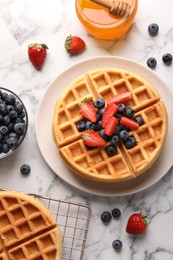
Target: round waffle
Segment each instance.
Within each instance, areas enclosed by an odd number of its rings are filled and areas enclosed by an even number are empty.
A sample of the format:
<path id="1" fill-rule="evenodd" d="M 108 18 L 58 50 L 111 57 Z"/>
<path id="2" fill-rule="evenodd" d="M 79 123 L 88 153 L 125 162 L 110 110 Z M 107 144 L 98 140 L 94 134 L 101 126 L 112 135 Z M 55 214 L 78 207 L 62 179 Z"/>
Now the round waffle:
<path id="1" fill-rule="evenodd" d="M 104 68 L 90 71 L 74 80 L 67 88 L 66 91 L 61 98 L 57 100 L 54 111 L 52 130 L 54 139 L 60 154 L 66 165 L 75 173 L 89 180 L 101 182 L 116 182 L 123 181 L 135 178 L 150 168 L 158 157 L 166 140 L 168 122 L 166 109 L 164 104 L 155 88 L 141 76 L 130 71 L 113 68 Z M 123 144 L 117 145 L 117 154 L 113 156 L 109 157 L 106 152 L 104 147 L 99 147 L 88 149 L 83 142 L 82 137 L 83 133 L 79 132 L 76 125 L 83 118 L 79 112 L 79 106 L 86 98 L 95 101 L 98 97 L 103 98 L 106 102 L 116 95 L 120 94 L 126 92 L 130 92 L 132 96 L 132 100 L 128 101 L 126 105 L 134 109 L 135 113 L 135 117 L 141 115 L 145 123 L 137 129 L 130 131 L 130 135 L 134 136 L 137 142 L 135 147 L 128 149 Z"/>
<path id="2" fill-rule="evenodd" d="M 44 260 L 61 260 L 61 254 L 62 248 L 61 235 L 59 229 L 53 217 L 48 209 L 42 204 L 31 196 L 22 193 L 10 191 L 0 191 L 0 259 L 5 260 L 14 260 L 18 259 L 23 260 Z"/>

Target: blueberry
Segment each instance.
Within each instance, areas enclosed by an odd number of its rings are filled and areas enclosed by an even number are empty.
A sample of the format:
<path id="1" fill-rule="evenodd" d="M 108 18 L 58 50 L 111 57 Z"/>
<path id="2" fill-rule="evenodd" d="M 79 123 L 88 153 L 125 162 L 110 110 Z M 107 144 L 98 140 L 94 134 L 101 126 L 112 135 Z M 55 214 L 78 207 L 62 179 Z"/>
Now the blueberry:
<path id="1" fill-rule="evenodd" d="M 126 108 L 125 104 L 120 104 L 118 105 L 119 109 L 118 107 L 118 113 L 123 114 L 124 113 Z"/>
<path id="2" fill-rule="evenodd" d="M 5 143 L 3 144 L 2 145 L 1 149 L 2 153 L 3 153 L 7 154 L 10 150 L 10 149 L 6 143 Z"/>
<path id="3" fill-rule="evenodd" d="M 97 121 L 100 121 L 102 119 L 102 115 L 100 113 L 96 113 L 97 119 Z"/>
<path id="4" fill-rule="evenodd" d="M 105 108 L 103 108 L 100 110 L 99 111 L 100 118 L 102 118 L 103 114 L 105 110 Z"/>
<path id="5" fill-rule="evenodd" d="M 10 122 L 7 127 L 8 127 L 8 131 L 9 133 L 14 130 L 14 126 L 12 122 Z"/>
<path id="6" fill-rule="evenodd" d="M 169 53 L 167 53 L 163 55 L 162 58 L 163 62 L 167 65 L 171 65 L 172 61 L 172 55 Z"/>
<path id="7" fill-rule="evenodd" d="M 110 212 L 106 211 L 104 211 L 101 215 L 101 220 L 105 223 L 109 223 L 112 217 Z"/>
<path id="8" fill-rule="evenodd" d="M 14 119 L 18 117 L 18 113 L 14 110 L 10 111 L 9 112 L 9 117 L 12 119 Z"/>
<path id="9" fill-rule="evenodd" d="M 115 134 L 111 137 L 110 142 L 114 145 L 118 145 L 120 141 L 119 138 L 120 137 L 116 134 Z"/>
<path id="10" fill-rule="evenodd" d="M 20 172 L 24 175 L 28 175 L 30 173 L 31 169 L 31 167 L 27 164 L 23 164 L 20 168 Z"/>
<path id="11" fill-rule="evenodd" d="M 151 57 L 147 60 L 147 64 L 149 68 L 154 69 L 156 67 L 157 63 L 156 59 L 154 57 Z"/>
<path id="12" fill-rule="evenodd" d="M 2 139 L 2 137 L 1 132 L 0 134 L 0 143 Z"/>
<path id="13" fill-rule="evenodd" d="M 96 124 L 95 124 L 90 121 L 86 121 L 85 124 L 85 129 L 88 130 L 95 130 L 96 132 L 97 128 Z"/>
<path id="14" fill-rule="evenodd" d="M 0 122 L 2 122 L 3 118 L 3 117 L 0 113 Z"/>
<path id="15" fill-rule="evenodd" d="M 11 94 L 8 94 L 5 99 L 7 106 L 9 104 L 10 105 L 14 105 L 16 100 L 15 96 Z"/>
<path id="16" fill-rule="evenodd" d="M 0 127 L 0 132 L 2 136 L 6 136 L 8 133 L 8 127 L 3 125 L 1 126 Z"/>
<path id="17" fill-rule="evenodd" d="M 85 121 L 79 121 L 77 124 L 77 128 L 79 132 L 85 131 L 86 130 L 85 125 Z"/>
<path id="18" fill-rule="evenodd" d="M 121 214 L 121 212 L 118 208 L 114 208 L 112 211 L 112 216 L 115 218 L 119 218 Z"/>
<path id="19" fill-rule="evenodd" d="M 97 130 L 101 130 L 102 128 L 102 120 L 100 120 L 99 122 L 98 120 L 97 126 Z"/>
<path id="20" fill-rule="evenodd" d="M 17 100 L 14 106 L 14 110 L 19 113 L 22 113 L 24 108 L 22 104 L 18 101 Z"/>
<path id="21" fill-rule="evenodd" d="M 134 118 L 134 122 L 135 120 L 139 125 L 140 126 L 144 124 L 144 121 L 142 117 L 140 116 L 138 116 Z"/>
<path id="22" fill-rule="evenodd" d="M 125 109 L 125 116 L 129 118 L 132 118 L 134 115 L 134 110 L 131 108 L 129 107 Z"/>
<path id="23" fill-rule="evenodd" d="M 112 244 L 113 248 L 117 251 L 120 251 L 122 247 L 122 242 L 121 241 L 117 239 L 118 240 L 114 240 Z"/>
<path id="24" fill-rule="evenodd" d="M 6 115 L 8 112 L 6 104 L 2 103 L 0 105 L 0 112 L 2 116 Z"/>
<path id="25" fill-rule="evenodd" d="M 9 122 L 10 124 L 10 119 L 9 115 L 5 115 L 3 118 L 2 123 L 3 124 L 6 126 L 8 126 Z"/>
<path id="26" fill-rule="evenodd" d="M 14 149 L 17 145 L 18 143 L 18 139 L 15 137 L 8 137 L 7 140 L 7 145 L 10 149 Z"/>
<path id="27" fill-rule="evenodd" d="M 127 149 L 130 149 L 136 146 L 136 141 L 134 137 L 133 136 L 129 136 L 129 137 L 124 143 Z"/>
<path id="28" fill-rule="evenodd" d="M 108 145 L 106 148 L 106 154 L 107 152 L 108 156 L 112 156 L 116 154 L 117 152 L 117 148 L 113 145 Z"/>
<path id="29" fill-rule="evenodd" d="M 104 108 L 105 104 L 105 103 L 104 99 L 100 98 L 99 98 L 95 100 L 94 104 L 96 108 L 100 109 Z"/>
<path id="30" fill-rule="evenodd" d="M 114 116 L 119 120 L 120 120 L 122 116 L 120 113 L 118 113 Z"/>
<path id="31" fill-rule="evenodd" d="M 125 130 L 121 130 L 119 133 L 119 137 L 122 141 L 126 141 L 128 139 L 129 135 L 127 131 Z"/>
<path id="32" fill-rule="evenodd" d="M 2 92 L 1 99 L 5 101 L 6 98 L 8 94 L 6 92 Z"/>
<path id="33" fill-rule="evenodd" d="M 106 141 L 109 141 L 110 139 L 110 137 L 104 133 L 104 129 L 101 129 L 99 133 L 102 138 Z"/>
<path id="34" fill-rule="evenodd" d="M 26 127 L 27 126 L 23 123 L 16 123 L 14 126 L 14 130 L 17 134 L 22 135 L 24 134 Z"/>
<path id="35" fill-rule="evenodd" d="M 153 23 L 148 26 L 148 31 L 150 35 L 151 36 L 156 36 L 157 35 L 159 30 L 159 26 L 155 23 Z"/>
<path id="36" fill-rule="evenodd" d="M 120 125 L 122 124 L 118 125 L 116 129 L 115 134 L 120 134 L 118 133 L 122 130 L 124 130 L 128 131 L 130 129 L 128 129 L 122 125 Z"/>
<path id="37" fill-rule="evenodd" d="M 8 112 L 13 111 L 14 110 L 14 106 L 12 105 L 7 105 L 7 108 Z"/>

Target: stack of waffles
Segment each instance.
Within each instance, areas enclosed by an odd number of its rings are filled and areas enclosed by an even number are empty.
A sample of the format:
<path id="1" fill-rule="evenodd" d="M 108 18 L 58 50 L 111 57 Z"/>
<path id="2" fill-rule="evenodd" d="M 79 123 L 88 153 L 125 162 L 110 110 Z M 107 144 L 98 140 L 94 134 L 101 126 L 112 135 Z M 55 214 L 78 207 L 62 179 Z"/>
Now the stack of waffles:
<path id="1" fill-rule="evenodd" d="M 32 197 L 28 195 L 22 193 L 10 191 L 0 191 L 0 260 L 18 260 L 16 259 L 24 260 L 61 260 L 61 254 L 62 248 L 61 235 L 59 229 L 53 217 L 47 208 L 38 201 Z"/>
<path id="2" fill-rule="evenodd" d="M 89 180 L 100 182 L 118 182 L 133 179 L 145 172 L 150 168 L 158 157 L 162 149 L 166 139 L 168 123 L 166 108 L 159 94 L 154 87 L 141 76 L 130 71 L 113 68 L 104 68 L 90 71 L 74 80 L 67 88 L 62 97 L 57 100 L 54 111 L 52 128 L 53 136 L 59 152 L 65 164 L 76 174 Z M 103 147 L 96 147 L 89 150 L 83 142 L 82 137 L 83 133 L 79 132 L 76 125 L 82 118 L 79 112 L 79 106 L 86 98 L 90 99 L 94 102 L 97 98 L 103 98 L 106 102 L 115 96 L 125 92 L 130 92 L 132 96 L 131 100 L 127 102 L 126 106 L 132 107 L 135 112 L 135 116 L 141 116 L 145 123 L 136 130 L 133 130 L 129 133 L 134 136 L 138 144 L 131 149 L 127 149 L 123 144 L 117 145 L 117 154 L 113 156 L 109 157 Z"/>

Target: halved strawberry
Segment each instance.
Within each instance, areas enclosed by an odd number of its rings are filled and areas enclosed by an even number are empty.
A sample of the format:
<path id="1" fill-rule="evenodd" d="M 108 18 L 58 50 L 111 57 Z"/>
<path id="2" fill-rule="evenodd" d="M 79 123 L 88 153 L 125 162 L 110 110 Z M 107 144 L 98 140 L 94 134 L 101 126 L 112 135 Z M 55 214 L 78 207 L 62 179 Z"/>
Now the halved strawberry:
<path id="1" fill-rule="evenodd" d="M 106 145 L 106 141 L 96 132 L 93 130 L 89 130 L 85 132 L 83 136 L 83 140 L 84 144 L 91 147 L 95 147 L 104 146 Z"/>
<path id="2" fill-rule="evenodd" d="M 111 136 L 112 136 L 115 131 L 118 124 L 118 119 L 113 116 L 109 117 L 109 118 L 105 125 L 104 132 L 106 135 Z"/>
<path id="3" fill-rule="evenodd" d="M 118 107 L 119 109 L 118 105 L 117 105 L 113 103 L 109 104 L 108 103 L 107 107 L 106 107 L 102 117 L 102 127 L 105 127 L 107 120 L 108 122 L 109 117 L 113 116 L 114 115 L 118 112 Z"/>
<path id="4" fill-rule="evenodd" d="M 137 130 L 139 128 L 139 124 L 133 120 L 124 116 L 122 116 L 120 120 L 120 124 L 132 130 Z"/>
<path id="5" fill-rule="evenodd" d="M 132 99 L 131 93 L 129 92 L 124 92 L 126 93 L 119 94 L 110 99 L 107 103 L 110 104 L 110 103 L 119 104 L 123 103 L 123 104 Z"/>
<path id="6" fill-rule="evenodd" d="M 87 101 L 83 100 L 85 101 L 80 105 L 79 111 L 81 115 L 85 117 L 92 122 L 96 122 L 97 121 L 97 117 L 95 107 L 93 102 L 91 101 Z"/>

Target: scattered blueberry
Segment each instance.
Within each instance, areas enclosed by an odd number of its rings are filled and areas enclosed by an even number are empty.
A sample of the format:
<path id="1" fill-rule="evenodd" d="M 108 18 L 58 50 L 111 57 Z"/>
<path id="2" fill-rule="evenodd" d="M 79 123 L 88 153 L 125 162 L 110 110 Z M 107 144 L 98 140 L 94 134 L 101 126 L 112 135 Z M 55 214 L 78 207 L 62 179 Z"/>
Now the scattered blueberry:
<path id="1" fill-rule="evenodd" d="M 127 131 L 125 130 L 121 130 L 119 133 L 119 137 L 122 141 L 126 141 L 128 139 L 129 135 Z"/>
<path id="2" fill-rule="evenodd" d="M 172 61 L 172 55 L 169 53 L 167 53 L 163 55 L 162 58 L 163 62 L 167 65 L 171 65 Z"/>
<path id="3" fill-rule="evenodd" d="M 117 239 L 118 240 L 114 240 L 112 244 L 113 248 L 117 251 L 120 251 L 122 247 L 122 242 L 121 241 Z"/>
<path id="4" fill-rule="evenodd" d="M 136 141 L 134 137 L 133 136 L 129 136 L 129 137 L 124 143 L 127 149 L 130 149 L 136 146 Z"/>
<path id="5" fill-rule="evenodd" d="M 101 220 L 105 223 L 109 223 L 112 217 L 110 212 L 106 211 L 104 211 L 101 215 Z"/>
<path id="6" fill-rule="evenodd" d="M 27 164 L 23 164 L 20 168 L 20 172 L 24 175 L 28 175 L 30 173 L 31 169 L 31 167 Z"/>
<path id="7" fill-rule="evenodd" d="M 85 121 L 79 121 L 77 124 L 77 128 L 79 132 L 85 131 L 86 130 L 85 127 Z"/>
<path id="8" fill-rule="evenodd" d="M 117 152 L 117 148 L 113 145 L 110 145 L 106 146 L 106 153 L 109 155 L 107 156 L 112 156 L 116 154 Z"/>
<path id="9" fill-rule="evenodd" d="M 120 142 L 119 136 L 116 134 L 115 134 L 111 137 L 110 142 L 114 145 L 118 145 Z"/>
<path id="10" fill-rule="evenodd" d="M 100 109 L 104 108 L 105 104 L 105 103 L 104 99 L 100 98 L 99 98 L 95 100 L 94 104 L 96 108 Z"/>
<path id="11" fill-rule="evenodd" d="M 148 31 L 150 35 L 151 36 L 156 36 L 157 35 L 159 30 L 159 26 L 155 23 L 153 23 L 148 26 Z"/>
<path id="12" fill-rule="evenodd" d="M 100 118 L 102 118 L 103 114 L 105 110 L 105 108 L 103 108 L 100 110 L 99 111 Z"/>
<path id="13" fill-rule="evenodd" d="M 149 68 L 154 69 L 156 67 L 157 63 L 156 59 L 154 57 L 151 57 L 147 60 L 147 64 Z"/>
<path id="14" fill-rule="evenodd" d="M 121 212 L 118 208 L 114 208 L 112 211 L 112 216 L 115 218 L 119 218 L 121 214 Z"/>
<path id="15" fill-rule="evenodd" d="M 140 126 L 144 124 L 144 121 L 142 117 L 140 116 L 138 116 L 134 118 L 134 122 L 135 120 L 139 125 Z"/>
<path id="16" fill-rule="evenodd" d="M 134 110 L 131 108 L 129 107 L 125 109 L 125 116 L 129 118 L 132 118 L 134 115 Z"/>
<path id="17" fill-rule="evenodd" d="M 118 113 L 114 116 L 119 120 L 120 120 L 122 116 L 120 113 Z"/>

